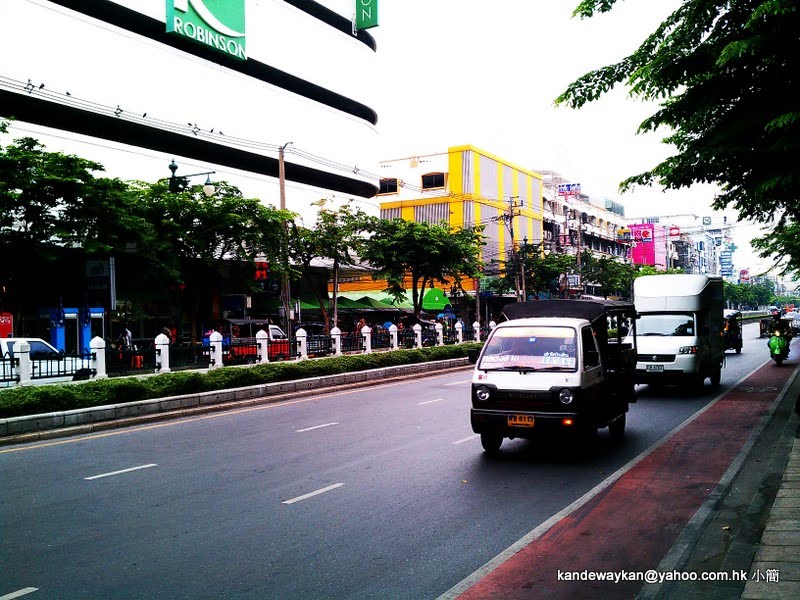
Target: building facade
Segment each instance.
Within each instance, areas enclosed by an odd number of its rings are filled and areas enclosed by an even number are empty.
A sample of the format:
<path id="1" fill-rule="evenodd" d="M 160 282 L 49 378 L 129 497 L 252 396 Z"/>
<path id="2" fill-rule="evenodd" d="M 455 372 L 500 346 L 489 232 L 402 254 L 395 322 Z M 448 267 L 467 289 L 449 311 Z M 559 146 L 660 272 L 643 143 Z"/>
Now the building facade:
<path id="1" fill-rule="evenodd" d="M 452 228 L 482 226 L 487 242 L 481 258 L 487 266 L 487 275 L 499 274 L 510 259 L 510 253 L 524 244 L 538 244 L 544 240 L 544 216 L 542 175 L 473 146 L 452 146 L 447 152 L 382 161 L 379 166 L 381 175 L 379 197 L 381 218 L 400 218 L 411 221 L 445 224 Z"/>

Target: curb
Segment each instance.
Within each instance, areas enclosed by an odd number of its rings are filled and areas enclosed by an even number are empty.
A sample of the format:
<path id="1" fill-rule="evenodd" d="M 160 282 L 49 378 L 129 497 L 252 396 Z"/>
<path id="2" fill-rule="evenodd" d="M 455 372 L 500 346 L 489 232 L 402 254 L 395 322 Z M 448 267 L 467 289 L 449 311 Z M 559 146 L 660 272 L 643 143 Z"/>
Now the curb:
<path id="1" fill-rule="evenodd" d="M 65 411 L 0 419 L 0 445 L 18 444 L 65 437 L 199 414 L 228 410 L 239 407 L 273 403 L 303 395 L 310 391 L 330 391 L 345 388 L 351 389 L 424 376 L 430 376 L 472 368 L 467 357 L 439 361 L 402 365 L 310 378 L 222 390 Z"/>

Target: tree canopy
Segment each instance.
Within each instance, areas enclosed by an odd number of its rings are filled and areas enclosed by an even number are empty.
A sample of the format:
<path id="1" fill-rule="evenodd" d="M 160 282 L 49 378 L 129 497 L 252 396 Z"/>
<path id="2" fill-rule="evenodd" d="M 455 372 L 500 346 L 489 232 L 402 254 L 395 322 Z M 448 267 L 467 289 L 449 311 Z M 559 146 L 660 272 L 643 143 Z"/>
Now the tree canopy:
<path id="1" fill-rule="evenodd" d="M 478 277 L 482 265 L 479 256 L 483 243 L 482 227 L 465 228 L 453 231 L 446 225 L 438 225 L 422 222 L 413 222 L 400 219 L 373 219 L 371 227 L 371 235 L 364 245 L 362 258 L 377 270 L 372 274 L 375 280 L 383 279 L 387 281 L 386 291 L 398 299 L 403 299 L 406 289 L 411 289 L 414 315 L 419 317 L 425 290 L 437 283 L 448 285 L 451 281 L 459 287 L 463 277 Z M 407 288 L 406 276 L 411 282 Z"/>
<path id="2" fill-rule="evenodd" d="M 633 175 L 619 185 L 623 191 L 638 185 L 659 184 L 668 190 L 687 187 L 695 183 L 715 183 L 723 190 L 712 205 L 718 210 L 733 206 L 742 218 L 773 224 L 774 230 L 755 243 L 765 257 L 772 256 L 786 272 L 800 273 L 800 254 L 793 252 L 800 207 L 796 201 L 800 175 L 794 163 L 800 146 L 800 106 L 797 101 L 800 84 L 800 5 L 794 0 L 685 0 L 632 54 L 611 65 L 587 73 L 568 86 L 555 102 L 577 108 L 602 96 L 618 84 L 627 85 L 633 98 L 659 102 L 659 109 L 639 126 L 639 132 L 666 130 L 665 143 L 675 147 L 676 153 L 646 172 Z M 610 11 L 617 0 L 583 0 L 573 14 L 584 18 Z"/>

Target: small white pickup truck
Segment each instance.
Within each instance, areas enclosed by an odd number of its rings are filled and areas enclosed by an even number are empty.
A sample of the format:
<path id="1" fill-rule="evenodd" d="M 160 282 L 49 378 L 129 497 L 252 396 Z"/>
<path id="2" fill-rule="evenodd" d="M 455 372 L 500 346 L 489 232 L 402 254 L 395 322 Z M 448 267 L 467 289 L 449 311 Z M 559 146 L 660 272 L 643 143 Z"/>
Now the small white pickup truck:
<path id="1" fill-rule="evenodd" d="M 56 348 L 46 341 L 40 338 L 0 338 L 0 387 L 7 387 L 15 385 L 19 379 L 17 360 L 17 345 L 21 342 L 27 342 L 30 347 L 31 373 L 31 384 L 39 384 L 69 381 L 86 378 L 83 376 L 88 373 L 91 366 L 88 358 L 66 355 L 59 352 Z"/>

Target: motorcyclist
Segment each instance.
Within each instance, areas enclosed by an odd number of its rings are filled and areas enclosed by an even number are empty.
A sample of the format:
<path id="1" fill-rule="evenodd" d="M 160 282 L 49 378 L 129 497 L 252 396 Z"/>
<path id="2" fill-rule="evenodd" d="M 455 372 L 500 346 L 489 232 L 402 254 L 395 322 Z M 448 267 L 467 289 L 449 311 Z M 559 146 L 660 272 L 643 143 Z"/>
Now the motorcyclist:
<path id="1" fill-rule="evenodd" d="M 769 333 L 772 334 L 776 331 L 780 332 L 782 336 L 786 337 L 788 342 L 792 339 L 791 328 L 788 322 L 782 319 L 780 310 L 774 309 L 771 314 L 772 318 L 769 327 Z"/>

